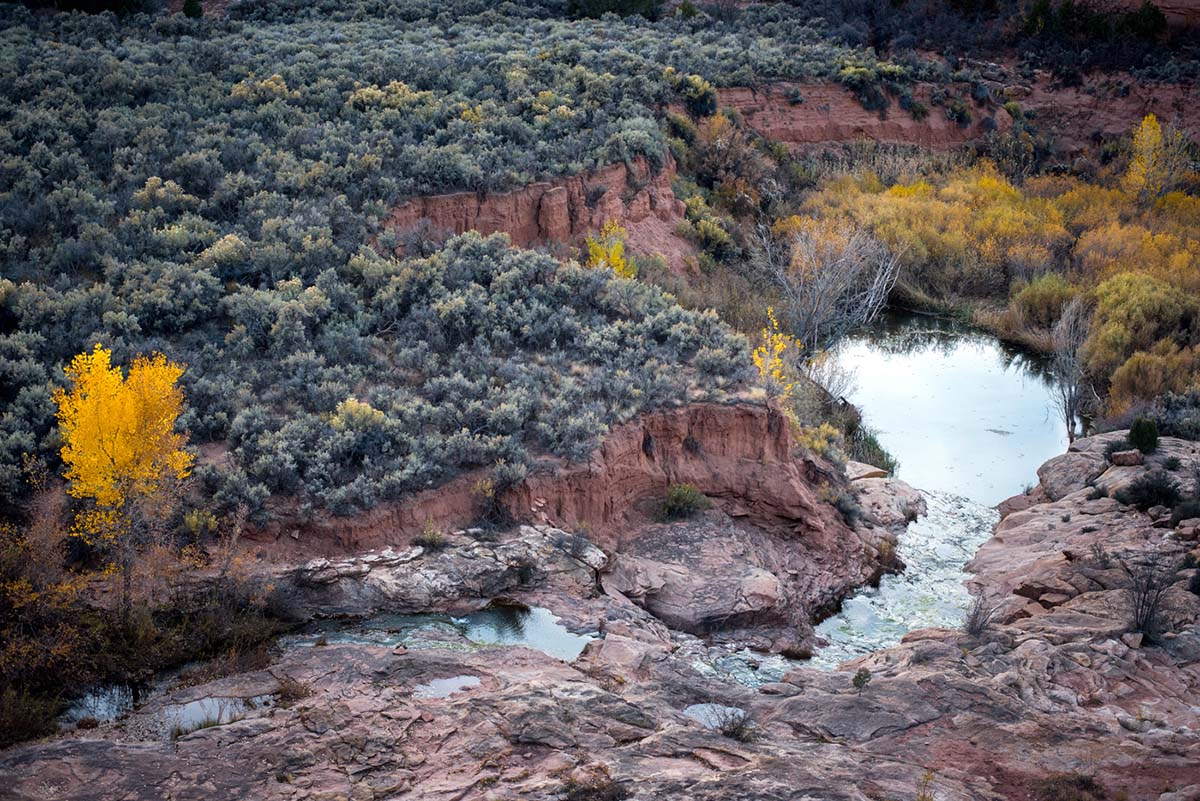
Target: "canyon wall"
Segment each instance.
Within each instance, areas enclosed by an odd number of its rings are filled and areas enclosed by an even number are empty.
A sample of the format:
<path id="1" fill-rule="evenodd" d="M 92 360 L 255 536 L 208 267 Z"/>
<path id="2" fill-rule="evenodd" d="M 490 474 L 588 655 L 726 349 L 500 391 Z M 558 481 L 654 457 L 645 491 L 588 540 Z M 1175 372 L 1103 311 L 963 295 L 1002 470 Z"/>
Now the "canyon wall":
<path id="1" fill-rule="evenodd" d="M 690 482 L 734 515 L 764 527 L 791 532 L 808 531 L 837 536 L 846 532 L 833 508 L 816 497 L 820 482 L 837 480 L 828 468 L 816 462 L 794 458 L 792 432 L 783 417 L 761 403 L 728 403 L 700 403 L 649 412 L 612 429 L 588 461 L 573 464 L 543 461 L 524 482 L 506 493 L 502 502 L 515 518 L 571 528 L 585 525 L 596 542 L 609 545 L 625 526 L 650 519 L 654 513 L 638 506 L 662 499 L 671 483 Z M 472 487 L 488 472 L 477 471 L 398 501 L 384 503 L 353 517 L 336 517 L 322 511 L 305 520 L 281 498 L 272 522 L 252 536 L 264 550 L 277 545 L 284 556 L 341 554 L 408 543 L 429 524 L 444 530 L 469 526 L 480 518 L 480 499 Z"/>
<path id="2" fill-rule="evenodd" d="M 1003 108 L 988 109 L 969 103 L 973 121 L 964 127 L 947 118 L 945 110 L 929 101 L 935 87 L 925 83 L 914 87 L 913 95 L 929 108 L 929 114 L 921 121 L 894 105 L 882 114 L 864 109 L 856 96 L 842 85 L 826 84 L 782 84 L 764 89 L 732 88 L 719 90 L 720 105 L 737 110 L 749 126 L 762 135 L 801 151 L 861 140 L 890 144 L 915 145 L 933 149 L 951 149 L 982 137 L 993 127 L 984 121 L 990 117 L 999 133 L 1010 130 L 1014 121 Z M 1200 130 L 1200 98 L 1191 85 L 1149 85 L 1114 79 L 1099 79 L 1080 87 L 1053 86 L 1046 75 L 1031 83 L 1004 83 L 996 80 L 986 84 L 998 101 L 1015 100 L 1030 117 L 1033 127 L 1052 136 L 1055 146 L 1066 155 L 1093 149 L 1099 138 L 1115 138 L 1127 134 L 1149 112 L 1194 132 Z M 803 104 L 789 101 L 797 92 L 804 100 Z"/>
<path id="3" fill-rule="evenodd" d="M 473 230 L 485 234 L 507 232 L 515 246 L 578 245 L 588 233 L 598 231 L 606 222 L 615 221 L 626 228 L 630 252 L 662 255 L 673 269 L 682 270 L 694 247 L 675 233 L 675 226 L 683 219 L 684 205 L 675 198 L 671 186 L 676 166 L 669 156 L 666 164 L 657 172 L 643 159 L 609 165 L 593 172 L 531 184 L 520 189 L 504 193 L 461 192 L 420 197 L 409 200 L 391 211 L 382 228 L 395 234 L 401 241 L 398 255 L 402 255 L 404 237 L 415 235 L 440 238 Z"/>
<path id="4" fill-rule="evenodd" d="M 929 102 L 932 86 L 922 85 L 915 88 L 913 96 L 930 108 L 927 118 L 920 120 L 894 105 L 883 114 L 865 109 L 856 95 L 840 84 L 823 83 L 819 84 L 782 84 L 764 89 L 738 87 L 718 90 L 720 106 L 735 109 L 747 124 L 760 134 L 796 149 L 833 145 L 861 140 L 892 144 L 908 144 L 937 149 L 951 148 L 983 136 L 986 132 L 980 110 L 972 108 L 973 119 L 970 125 L 962 126 L 947 118 L 943 110 Z M 1012 120 L 1002 109 L 995 113 L 996 126 L 1002 131 L 1011 127 Z M 804 99 L 799 103 L 789 100 L 797 93 Z"/>

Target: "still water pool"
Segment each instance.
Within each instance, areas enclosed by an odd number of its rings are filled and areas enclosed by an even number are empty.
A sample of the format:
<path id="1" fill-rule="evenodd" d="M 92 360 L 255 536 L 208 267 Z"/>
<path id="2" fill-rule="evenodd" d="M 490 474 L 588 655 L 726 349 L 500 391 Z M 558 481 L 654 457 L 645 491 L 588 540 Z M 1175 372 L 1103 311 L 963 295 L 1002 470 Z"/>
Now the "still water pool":
<path id="1" fill-rule="evenodd" d="M 880 441 L 899 461 L 898 476 L 924 493 L 929 512 L 902 534 L 898 551 L 908 568 L 902 575 L 885 577 L 878 589 L 865 590 L 845 602 L 840 613 L 822 623 L 816 631 L 831 643 L 814 655 L 811 665 L 832 668 L 845 659 L 894 644 L 908 631 L 921 627 L 959 625 L 969 601 L 962 568 L 999 520 L 994 505 L 1035 482 L 1038 466 L 1067 447 L 1066 431 L 1054 405 L 1053 384 L 1040 359 L 1006 345 L 993 336 L 956 324 L 927 317 L 892 315 L 843 342 L 836 355 L 842 367 L 853 372 L 855 386 L 847 398 L 862 410 L 866 423 L 876 430 Z"/>

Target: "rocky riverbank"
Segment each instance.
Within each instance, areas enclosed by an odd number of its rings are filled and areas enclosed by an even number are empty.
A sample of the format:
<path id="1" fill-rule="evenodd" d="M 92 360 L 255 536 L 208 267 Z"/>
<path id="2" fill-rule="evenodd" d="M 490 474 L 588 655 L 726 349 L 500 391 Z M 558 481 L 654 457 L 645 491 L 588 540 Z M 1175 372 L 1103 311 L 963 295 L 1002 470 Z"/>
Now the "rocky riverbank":
<path id="1" fill-rule="evenodd" d="M 726 616 L 715 640 L 771 631 L 772 615 L 814 613 L 829 591 L 832 563 L 846 553 L 813 546 L 823 541 L 745 526 L 732 506 L 717 507 L 687 523 L 651 525 L 603 550 L 547 525 L 520 527 L 494 543 L 476 542 L 466 530 L 435 555 L 400 549 L 306 563 L 287 574 L 298 602 L 333 611 L 468 609 L 497 596 L 551 609 L 569 629 L 599 633 L 570 664 L 530 648 L 486 648 L 447 632 L 394 647 L 351 643 L 286 648 L 269 668 L 170 693 L 115 723 L 0 754 L 0 798 L 525 799 L 960 799 L 1119 798 L 1176 801 L 1200 798 L 1200 630 L 1200 598 L 1187 589 L 1196 569 L 1181 567 L 1196 551 L 1196 523 L 1122 504 L 1111 496 L 1145 474 L 1165 470 L 1192 493 L 1200 461 L 1197 444 L 1167 439 L 1141 465 L 1114 465 L 1105 453 L 1111 435 L 1078 442 L 1043 468 L 1039 487 L 1003 505 L 1004 519 L 970 565 L 973 589 L 995 613 L 977 632 L 929 628 L 909 634 L 902 643 L 826 672 L 801 666 L 756 689 L 721 680 L 703 666 L 712 641 L 682 630 Z M 1168 565 L 1161 626 L 1153 641 L 1130 630 L 1126 571 L 1151 553 Z M 161 711 L 210 698 L 241 699 L 233 721 L 162 735 Z M 864 477 L 852 483 L 867 513 L 912 512 L 907 489 L 887 479 Z M 767 633 L 756 644 L 768 649 L 779 639 Z"/>

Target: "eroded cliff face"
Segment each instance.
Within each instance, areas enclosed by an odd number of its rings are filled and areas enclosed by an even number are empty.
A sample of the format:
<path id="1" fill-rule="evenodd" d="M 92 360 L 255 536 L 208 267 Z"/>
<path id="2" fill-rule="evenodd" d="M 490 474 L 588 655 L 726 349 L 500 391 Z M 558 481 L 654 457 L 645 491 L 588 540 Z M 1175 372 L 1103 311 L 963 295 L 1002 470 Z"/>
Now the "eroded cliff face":
<path id="1" fill-rule="evenodd" d="M 762 89 L 737 87 L 718 90 L 720 106 L 736 109 L 750 127 L 763 136 L 783 143 L 795 149 L 816 148 L 861 140 L 892 144 L 917 145 L 933 149 L 948 149 L 979 138 L 986 133 L 982 115 L 974 108 L 972 123 L 964 127 L 947 118 L 943 109 L 930 105 L 931 85 L 918 85 L 913 94 L 931 110 L 922 121 L 894 106 L 884 113 L 867 110 L 853 93 L 839 84 L 821 83 L 817 84 L 782 84 Z M 994 116 L 997 129 L 1003 131 L 1011 128 L 1012 120 L 1001 108 Z M 798 94 L 804 102 L 795 102 L 789 99 Z"/>
<path id="2" fill-rule="evenodd" d="M 524 482 L 503 494 L 501 502 L 513 518 L 571 528 L 585 526 L 598 544 L 614 545 L 622 531 L 653 519 L 653 503 L 663 497 L 671 483 L 691 483 L 715 500 L 733 516 L 782 532 L 821 532 L 839 523 L 837 513 L 817 496 L 822 482 L 837 482 L 832 468 L 822 462 L 796 457 L 797 448 L 784 418 L 761 402 L 734 401 L 726 403 L 696 403 L 648 412 L 612 429 L 587 461 L 571 464 L 552 459 L 539 463 Z M 338 555 L 387 546 L 406 545 L 428 525 L 444 530 L 468 527 L 479 519 L 481 499 L 474 486 L 487 472 L 462 475 L 449 483 L 347 518 L 321 513 L 306 519 L 291 511 L 282 500 L 274 522 L 251 535 L 266 550 L 277 542 L 281 554 Z"/>
<path id="3" fill-rule="evenodd" d="M 1002 108 L 990 108 L 969 104 L 973 121 L 964 127 L 946 117 L 945 110 L 929 102 L 934 86 L 925 83 L 914 86 L 913 95 L 930 109 L 928 115 L 919 121 L 895 105 L 882 114 L 864 109 L 855 94 L 837 84 L 783 84 L 763 89 L 733 88 L 719 90 L 720 104 L 737 110 L 754 131 L 801 151 L 861 140 L 947 150 L 981 138 L 991 130 L 1003 133 L 1012 128 L 1013 118 Z M 1047 74 L 1030 83 L 992 80 L 986 84 L 998 101 L 1016 100 L 1038 129 L 1052 136 L 1056 147 L 1066 155 L 1094 149 L 1099 137 L 1109 139 L 1127 135 L 1146 114 L 1153 113 L 1186 129 L 1200 128 L 1200 104 L 1194 89 L 1188 85 L 1144 85 L 1125 79 L 1099 77 L 1080 87 L 1055 86 Z M 798 93 L 804 100 L 800 104 L 788 99 Z M 969 94 L 969 87 L 957 87 L 961 93 Z"/>
<path id="4" fill-rule="evenodd" d="M 295 601 L 316 613 L 418 612 L 431 609 L 439 597 L 458 612 L 520 587 L 522 563 L 542 569 L 555 563 L 552 530 L 582 532 L 608 556 L 591 560 L 606 593 L 632 601 L 672 628 L 775 651 L 805 653 L 815 645 L 812 624 L 850 592 L 899 566 L 894 557 L 896 534 L 923 509 L 921 497 L 901 483 L 859 470 L 867 514 L 849 521 L 829 502 L 839 493 L 851 493 L 847 480 L 822 460 L 803 455 L 784 416 L 762 402 L 699 403 L 647 413 L 613 430 L 585 464 L 543 463 L 523 482 L 499 498 L 513 519 L 535 524 L 514 540 L 477 542 L 469 526 L 479 517 L 478 498 L 469 489 L 477 477 L 467 476 L 444 488 L 349 519 L 330 518 L 308 523 L 296 541 L 276 530 L 278 559 L 293 562 L 305 545 L 329 556 L 279 574 L 296 587 Z M 659 522 L 658 509 L 670 485 L 690 483 L 711 499 L 712 508 L 692 520 Z M 428 525 L 447 532 L 448 541 L 468 549 L 464 558 L 423 554 L 409 546 Z M 428 583 L 429 558 L 435 558 L 449 581 Z"/>
<path id="5" fill-rule="evenodd" d="M 695 252 L 691 244 L 675 234 L 674 228 L 683 218 L 683 203 L 675 198 L 671 186 L 676 166 L 670 156 L 662 169 L 656 170 L 643 159 L 609 165 L 597 171 L 546 182 L 537 182 L 509 193 L 484 193 L 462 192 L 414 198 L 392 210 L 382 227 L 398 236 L 402 254 L 404 238 L 416 235 L 439 238 L 474 230 L 484 234 L 507 232 L 515 246 L 578 245 L 587 234 L 597 231 L 607 222 L 614 221 L 626 228 L 630 250 L 639 253 L 656 253 L 663 256 L 674 270 L 684 270 L 688 256 Z"/>

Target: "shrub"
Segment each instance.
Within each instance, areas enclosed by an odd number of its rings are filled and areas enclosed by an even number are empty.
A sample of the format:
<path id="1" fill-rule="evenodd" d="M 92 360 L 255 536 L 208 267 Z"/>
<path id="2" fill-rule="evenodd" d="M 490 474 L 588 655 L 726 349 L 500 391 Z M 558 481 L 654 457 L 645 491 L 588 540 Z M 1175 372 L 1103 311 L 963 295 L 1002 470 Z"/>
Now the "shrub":
<path id="1" fill-rule="evenodd" d="M 613 778 L 606 767 L 602 766 L 581 778 L 569 778 L 564 787 L 564 801 L 623 801 L 631 796 L 630 790 Z"/>
<path id="2" fill-rule="evenodd" d="M 946 114 L 947 118 L 956 123 L 961 127 L 965 127 L 969 126 L 972 120 L 971 112 L 967 103 L 960 99 L 953 99 L 946 107 Z"/>
<path id="3" fill-rule="evenodd" d="M 1200 519 L 1200 498 L 1194 498 L 1185 501 L 1176 506 L 1173 511 L 1170 521 L 1172 526 L 1178 526 L 1180 522 L 1192 519 Z"/>
<path id="4" fill-rule="evenodd" d="M 592 544 L 588 538 L 584 535 L 579 533 L 563 533 L 556 538 L 554 543 L 556 548 L 568 556 L 576 560 L 581 559 L 588 551 Z"/>
<path id="5" fill-rule="evenodd" d="M 1052 775 L 1038 781 L 1035 789 L 1037 801 L 1106 801 L 1108 795 L 1104 787 L 1093 776 L 1077 773 L 1064 773 Z"/>
<path id="6" fill-rule="evenodd" d="M 864 426 L 858 426 L 846 439 L 847 454 L 850 459 L 877 467 L 894 476 L 900 464 L 896 459 L 879 441 L 875 432 Z"/>
<path id="7" fill-rule="evenodd" d="M 1104 454 L 1106 460 L 1110 462 L 1114 453 L 1130 450 L 1134 447 L 1127 437 L 1111 440 L 1105 447 Z"/>
<path id="8" fill-rule="evenodd" d="M 54 733 L 56 729 L 56 716 L 60 707 L 55 699 L 36 695 L 11 687 L 5 687 L 0 692 L 0 749 L 19 742 Z"/>
<path id="9" fill-rule="evenodd" d="M 981 594 L 974 597 L 965 617 L 963 626 L 965 633 L 974 638 L 979 639 L 991 629 L 993 621 L 997 608 L 987 603 L 986 599 Z"/>
<path id="10" fill-rule="evenodd" d="M 710 507 L 711 501 L 693 485 L 685 483 L 679 483 L 670 485 L 660 510 L 660 518 L 665 521 L 673 521 L 691 518 Z"/>
<path id="11" fill-rule="evenodd" d="M 1158 428 L 1154 420 L 1143 417 L 1139 417 L 1132 422 L 1128 436 L 1128 440 L 1132 446 L 1145 454 L 1153 453 L 1157 449 L 1158 439 Z"/>
<path id="12" fill-rule="evenodd" d="M 753 742 L 757 737 L 757 732 L 751 715 L 748 711 L 734 707 L 718 706 L 711 711 L 713 727 L 724 736 L 745 743 Z"/>
<path id="13" fill-rule="evenodd" d="M 279 706 L 286 708 L 292 706 L 297 702 L 311 696 L 313 692 L 311 685 L 291 677 L 284 677 L 280 682 L 277 697 Z"/>
<path id="14" fill-rule="evenodd" d="M 1200 439 L 1200 389 L 1194 389 L 1184 393 L 1169 393 L 1157 399 L 1153 413 L 1161 434 L 1195 441 Z"/>
<path id="15" fill-rule="evenodd" d="M 437 552 L 445 549 L 448 544 L 442 531 L 435 527 L 431 521 L 427 521 L 424 526 L 422 533 L 413 538 L 412 544 L 431 552 Z"/>
<path id="16" fill-rule="evenodd" d="M 1023 320 L 1032 325 L 1046 329 L 1052 328 L 1061 315 L 1064 307 L 1079 293 L 1064 277 L 1055 273 L 1045 273 L 1024 286 L 1013 296 L 1012 305 L 1020 314 Z"/>
<path id="17" fill-rule="evenodd" d="M 1164 472 L 1155 470 L 1144 474 L 1136 479 L 1126 488 L 1117 494 L 1117 499 L 1124 504 L 1131 505 L 1143 511 L 1158 506 L 1174 508 L 1182 498 L 1178 483 Z"/>
<path id="18" fill-rule="evenodd" d="M 1162 604 L 1165 596 L 1175 580 L 1176 566 L 1169 557 L 1156 553 L 1148 553 L 1120 562 L 1127 579 L 1126 593 L 1129 607 L 1129 624 L 1132 631 L 1141 632 L 1152 640 L 1163 630 L 1165 622 Z"/>
<path id="19" fill-rule="evenodd" d="M 872 675 L 869 669 L 864 667 L 858 669 L 852 677 L 852 684 L 857 691 L 861 693 L 871 681 Z"/>

